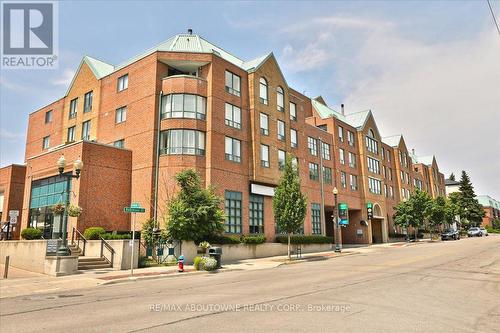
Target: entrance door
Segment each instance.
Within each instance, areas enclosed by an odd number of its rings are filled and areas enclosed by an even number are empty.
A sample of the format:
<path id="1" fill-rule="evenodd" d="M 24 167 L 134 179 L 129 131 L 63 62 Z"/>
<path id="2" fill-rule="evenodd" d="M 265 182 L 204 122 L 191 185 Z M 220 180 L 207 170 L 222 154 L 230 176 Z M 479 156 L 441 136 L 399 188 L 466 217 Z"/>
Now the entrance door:
<path id="1" fill-rule="evenodd" d="M 372 242 L 375 243 L 381 243 L 383 242 L 382 231 L 382 219 L 373 218 L 371 222 L 372 234 Z"/>

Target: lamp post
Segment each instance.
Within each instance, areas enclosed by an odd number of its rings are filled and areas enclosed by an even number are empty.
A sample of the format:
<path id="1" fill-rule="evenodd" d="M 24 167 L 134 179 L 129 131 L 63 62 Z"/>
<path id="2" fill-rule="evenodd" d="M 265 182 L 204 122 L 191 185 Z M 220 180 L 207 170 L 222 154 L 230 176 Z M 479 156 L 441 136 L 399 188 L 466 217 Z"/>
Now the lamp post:
<path id="1" fill-rule="evenodd" d="M 71 182 L 73 178 L 79 179 L 81 171 L 83 167 L 83 163 L 79 158 L 73 162 L 73 166 L 75 173 L 71 172 L 71 174 L 64 174 L 64 170 L 67 164 L 66 160 L 62 154 L 57 162 L 57 166 L 59 171 L 59 175 L 67 178 L 65 191 L 66 195 L 65 210 L 65 214 L 63 219 L 62 232 L 62 245 L 58 248 L 57 253 L 58 256 L 66 256 L 71 255 L 67 245 L 67 227 L 68 213 L 68 209 L 70 202 L 70 188 Z"/>
<path id="2" fill-rule="evenodd" d="M 406 233 L 407 243 L 410 243 L 409 228 L 409 223 L 407 215 L 406 218 Z M 403 202 L 406 203 L 407 201 L 407 199 L 405 198 L 403 198 Z"/>
<path id="3" fill-rule="evenodd" d="M 334 198 L 334 206 L 335 204 L 334 211 L 334 217 L 335 237 L 335 252 L 341 252 L 340 241 L 340 233 L 339 222 L 338 205 L 337 198 L 338 194 L 338 190 L 335 186 L 333 190 Z"/>

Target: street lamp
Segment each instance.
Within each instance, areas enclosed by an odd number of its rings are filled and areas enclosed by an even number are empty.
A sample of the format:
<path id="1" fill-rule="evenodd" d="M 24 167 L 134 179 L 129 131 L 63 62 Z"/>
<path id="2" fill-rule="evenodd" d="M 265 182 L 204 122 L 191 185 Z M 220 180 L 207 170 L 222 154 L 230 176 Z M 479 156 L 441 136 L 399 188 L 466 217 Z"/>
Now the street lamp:
<path id="1" fill-rule="evenodd" d="M 63 219 L 62 232 L 62 243 L 57 252 L 57 256 L 67 256 L 71 254 L 67 245 L 67 227 L 68 213 L 68 209 L 70 202 L 70 188 L 71 182 L 73 178 L 79 179 L 81 171 L 83 167 L 83 163 L 79 158 L 73 162 L 73 166 L 75 173 L 73 175 L 73 171 L 69 174 L 65 174 L 64 171 L 67 163 L 63 154 L 57 161 L 57 165 L 59 172 L 59 176 L 67 178 L 65 191 L 66 195 L 65 210 L 65 214 Z"/>
<path id="2" fill-rule="evenodd" d="M 407 215 L 406 216 L 406 233 L 407 243 L 410 243 L 409 228 L 409 221 Z M 404 204 L 405 203 L 407 202 L 407 198 L 405 196 L 403 199 Z"/>
<path id="3" fill-rule="evenodd" d="M 333 189 L 334 199 L 334 206 L 335 204 L 334 211 L 334 215 L 335 237 L 335 252 L 341 252 L 340 241 L 340 231 L 339 224 L 338 205 L 337 198 L 338 194 L 338 190 L 335 186 Z"/>

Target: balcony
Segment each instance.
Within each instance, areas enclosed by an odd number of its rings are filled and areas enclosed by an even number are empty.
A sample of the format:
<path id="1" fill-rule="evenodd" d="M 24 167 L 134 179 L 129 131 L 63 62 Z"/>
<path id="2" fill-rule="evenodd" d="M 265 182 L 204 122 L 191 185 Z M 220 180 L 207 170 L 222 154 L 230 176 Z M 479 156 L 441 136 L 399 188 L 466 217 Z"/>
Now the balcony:
<path id="1" fill-rule="evenodd" d="M 207 95 L 207 81 L 200 77 L 189 75 L 172 75 L 174 76 L 169 76 L 162 79 L 162 90 L 164 95 L 175 93 L 185 93 L 198 95 L 206 97 Z"/>

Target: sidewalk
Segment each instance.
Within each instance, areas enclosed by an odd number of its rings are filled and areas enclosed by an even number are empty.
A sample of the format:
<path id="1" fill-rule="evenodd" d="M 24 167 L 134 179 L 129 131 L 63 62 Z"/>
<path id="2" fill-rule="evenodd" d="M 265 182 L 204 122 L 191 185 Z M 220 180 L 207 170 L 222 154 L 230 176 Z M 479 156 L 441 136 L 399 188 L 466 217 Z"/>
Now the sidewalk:
<path id="1" fill-rule="evenodd" d="M 134 276 L 131 278 L 129 270 L 119 270 L 105 269 L 81 271 L 81 273 L 69 276 L 55 277 L 26 271 L 12 267 L 9 268 L 9 274 L 8 279 L 0 279 L 0 298 L 14 297 L 19 296 L 34 295 L 51 292 L 67 292 L 78 289 L 95 287 L 101 285 L 130 282 L 130 281 L 182 276 L 182 275 L 203 274 L 209 274 L 205 271 L 197 271 L 190 265 L 185 265 L 185 273 L 179 273 L 176 266 L 170 266 L 154 267 L 134 269 Z M 364 252 L 371 251 L 367 248 L 345 248 L 341 254 L 332 251 L 303 254 L 301 258 L 294 256 L 292 261 L 288 263 L 287 256 L 280 256 L 264 258 L 239 260 L 241 261 L 224 263 L 222 268 L 217 272 L 221 273 L 238 270 L 256 270 L 261 269 L 274 268 L 284 264 L 297 264 L 303 262 L 318 260 L 322 260 Z M 0 271 L 3 273 L 3 264 Z"/>

